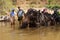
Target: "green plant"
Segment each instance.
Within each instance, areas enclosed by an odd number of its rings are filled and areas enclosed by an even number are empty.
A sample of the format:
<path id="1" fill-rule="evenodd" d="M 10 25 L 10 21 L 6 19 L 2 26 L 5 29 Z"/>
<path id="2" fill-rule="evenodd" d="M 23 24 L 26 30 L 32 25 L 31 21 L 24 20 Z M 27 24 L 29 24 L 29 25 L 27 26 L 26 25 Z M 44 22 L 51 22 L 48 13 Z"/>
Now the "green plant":
<path id="1" fill-rule="evenodd" d="M 52 1 L 53 0 L 48 0 L 48 5 L 50 5 Z"/>
<path id="2" fill-rule="evenodd" d="M 46 7 L 54 10 L 55 9 L 60 9 L 60 5 L 46 5 Z"/>
<path id="3" fill-rule="evenodd" d="M 0 14 L 6 14 L 6 11 L 8 11 L 13 7 L 14 7 L 12 3 L 12 0 L 0 0 Z"/>

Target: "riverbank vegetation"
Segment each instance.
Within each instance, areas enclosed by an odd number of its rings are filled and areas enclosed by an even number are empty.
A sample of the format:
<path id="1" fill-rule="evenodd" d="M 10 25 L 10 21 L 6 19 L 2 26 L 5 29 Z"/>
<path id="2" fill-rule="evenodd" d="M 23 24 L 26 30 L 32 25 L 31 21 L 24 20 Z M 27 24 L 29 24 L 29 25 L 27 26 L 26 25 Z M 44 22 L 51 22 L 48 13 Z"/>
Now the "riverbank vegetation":
<path id="1" fill-rule="evenodd" d="M 56 8 L 60 9 L 60 5 L 58 4 L 60 4 L 60 0 L 32 0 L 34 1 L 30 0 L 23 0 L 25 1 L 21 0 L 0 0 L 0 15 L 5 15 L 7 13 L 5 12 L 10 12 L 11 8 L 16 8 L 14 7 L 20 6 L 26 9 L 31 7 L 32 8 L 39 8 L 43 7 L 52 8 L 50 9 Z"/>

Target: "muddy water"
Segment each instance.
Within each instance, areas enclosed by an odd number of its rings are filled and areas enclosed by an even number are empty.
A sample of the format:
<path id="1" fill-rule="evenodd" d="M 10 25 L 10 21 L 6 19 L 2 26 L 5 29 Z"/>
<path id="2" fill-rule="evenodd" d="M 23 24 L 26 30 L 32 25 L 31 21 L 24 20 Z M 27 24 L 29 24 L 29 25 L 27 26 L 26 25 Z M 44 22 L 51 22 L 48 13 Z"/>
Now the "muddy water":
<path id="1" fill-rule="evenodd" d="M 59 28 L 60 28 L 59 26 L 56 26 L 56 27 L 52 26 L 51 27 L 41 27 L 36 29 L 24 29 L 22 30 L 22 29 L 18 30 L 18 27 L 19 27 L 17 22 L 16 22 L 16 25 L 13 25 L 12 27 L 11 26 L 10 23 L 8 23 L 6 22 L 4 23 L 4 22 L 0 22 L 0 40 L 60 40 L 60 29 Z M 54 28 L 53 27 L 54 27 Z M 57 27 L 57 28 L 56 28 Z"/>

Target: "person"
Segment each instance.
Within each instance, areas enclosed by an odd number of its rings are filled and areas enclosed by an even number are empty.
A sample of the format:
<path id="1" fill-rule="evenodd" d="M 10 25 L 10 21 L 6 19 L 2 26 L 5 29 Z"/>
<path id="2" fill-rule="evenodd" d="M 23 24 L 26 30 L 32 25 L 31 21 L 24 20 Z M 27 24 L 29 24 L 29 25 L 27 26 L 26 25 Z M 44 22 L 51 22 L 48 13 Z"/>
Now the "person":
<path id="1" fill-rule="evenodd" d="M 17 15 L 18 19 L 20 25 L 23 18 L 24 12 L 19 6 L 18 9 Z"/>
<path id="2" fill-rule="evenodd" d="M 47 11 L 47 9 L 43 9 L 42 13 L 46 13 Z"/>
<path id="3" fill-rule="evenodd" d="M 15 11 L 14 13 L 15 9 L 13 8 L 10 13 L 10 17 L 11 25 L 15 24 Z"/>

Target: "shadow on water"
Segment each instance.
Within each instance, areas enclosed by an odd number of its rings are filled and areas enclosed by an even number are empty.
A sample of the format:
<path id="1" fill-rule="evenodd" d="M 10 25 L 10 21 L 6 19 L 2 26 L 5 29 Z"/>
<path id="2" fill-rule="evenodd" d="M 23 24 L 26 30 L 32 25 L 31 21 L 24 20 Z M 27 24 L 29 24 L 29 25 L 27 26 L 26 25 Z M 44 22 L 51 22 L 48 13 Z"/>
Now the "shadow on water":
<path id="1" fill-rule="evenodd" d="M 26 29 L 22 29 L 18 30 L 19 25 L 17 24 L 19 23 L 14 23 L 16 24 L 11 26 L 9 22 L 0 22 L 0 33 L 1 37 L 0 35 L 0 40 L 58 40 L 56 39 L 60 40 L 59 36 L 60 38 L 60 25 L 52 26 L 46 27 L 42 26 L 39 28 L 31 29 L 33 28 L 29 29 L 28 28 Z"/>

